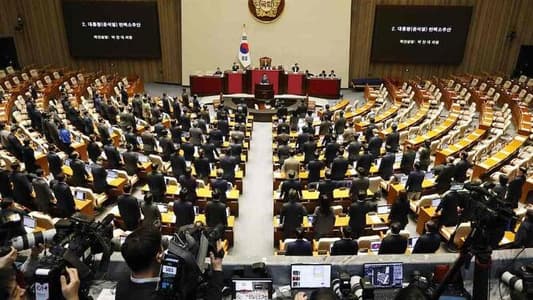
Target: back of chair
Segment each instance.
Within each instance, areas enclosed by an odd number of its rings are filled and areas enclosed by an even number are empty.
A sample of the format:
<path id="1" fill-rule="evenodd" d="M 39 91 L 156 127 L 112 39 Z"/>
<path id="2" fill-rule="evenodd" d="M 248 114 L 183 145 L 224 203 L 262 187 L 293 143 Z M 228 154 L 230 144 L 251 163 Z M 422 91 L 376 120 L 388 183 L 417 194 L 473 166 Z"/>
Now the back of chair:
<path id="1" fill-rule="evenodd" d="M 469 222 L 462 222 L 458 227 L 455 232 L 454 239 L 453 241 L 455 245 L 461 246 L 463 243 L 462 239 L 466 238 L 470 232 L 471 230 L 471 223 Z"/>
<path id="2" fill-rule="evenodd" d="M 340 240 L 340 238 L 321 238 L 318 240 L 317 251 L 329 251 L 334 242 Z"/>
<path id="3" fill-rule="evenodd" d="M 378 242 L 382 239 L 377 235 L 373 235 L 371 236 L 363 236 L 358 239 L 358 245 L 359 249 L 370 249 L 370 246 L 372 242 Z"/>
<path id="4" fill-rule="evenodd" d="M 372 193 L 376 193 L 379 192 L 380 188 L 381 181 L 384 180 L 380 177 L 378 176 L 376 177 L 370 177 L 369 180 L 369 189 Z"/>

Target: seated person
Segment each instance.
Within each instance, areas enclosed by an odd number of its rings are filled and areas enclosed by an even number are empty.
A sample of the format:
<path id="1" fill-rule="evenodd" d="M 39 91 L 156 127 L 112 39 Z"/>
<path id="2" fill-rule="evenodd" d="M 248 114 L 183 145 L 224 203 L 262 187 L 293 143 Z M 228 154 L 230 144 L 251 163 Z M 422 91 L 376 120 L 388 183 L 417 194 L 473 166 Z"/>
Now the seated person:
<path id="1" fill-rule="evenodd" d="M 326 78 L 327 76 L 326 71 L 324 70 L 322 70 L 321 73 L 319 73 L 318 77 L 321 78 Z"/>
<path id="2" fill-rule="evenodd" d="M 334 71 L 335 70 L 331 70 L 330 74 L 328 74 L 328 77 L 331 78 L 335 78 L 336 76 L 336 75 Z"/>
<path id="3" fill-rule="evenodd" d="M 400 235 L 401 227 L 400 223 L 391 223 L 390 230 L 390 234 L 384 238 L 383 238 L 378 254 L 404 254 L 407 248 L 408 240 L 406 237 Z"/>
<path id="4" fill-rule="evenodd" d="M 330 255 L 334 256 L 335 255 L 357 255 L 358 251 L 358 245 L 357 241 L 353 240 L 351 237 L 351 227 L 347 226 L 348 227 L 342 227 L 341 230 L 342 235 L 342 239 L 334 242 L 332 246 L 330 251 Z"/>
<path id="5" fill-rule="evenodd" d="M 430 220 L 425 224 L 426 232 L 424 235 L 420 236 L 415 245 L 413 249 L 412 253 L 434 253 L 438 250 L 440 246 L 441 240 L 440 236 L 438 232 L 438 226 L 434 221 Z"/>
<path id="6" fill-rule="evenodd" d="M 270 83 L 268 78 L 267 74 L 263 74 L 261 80 L 260 84 L 261 83 L 262 84 L 268 84 Z"/>
<path id="7" fill-rule="evenodd" d="M 142 226 L 129 235 L 121 247 L 121 252 L 124 259 L 131 271 L 131 275 L 118 281 L 115 295 L 117 300 L 130 299 L 159 299 L 155 291 L 159 280 L 159 271 L 163 256 L 162 240 L 161 233 L 156 228 Z M 206 291 L 206 299 L 221 299 L 221 292 L 223 284 L 222 263 L 222 259 L 214 257 L 213 253 L 210 253 L 212 272 L 208 281 L 208 285 Z M 192 287 L 183 292 L 185 299 L 195 299 L 196 287 Z M 217 241 L 217 250 L 221 251 L 222 245 L 220 241 Z"/>
<path id="8" fill-rule="evenodd" d="M 300 227 L 296 229 L 296 240 L 287 244 L 285 247 L 285 255 L 288 256 L 312 256 L 313 252 L 311 242 L 307 241 L 304 237 L 304 233 L 303 229 Z"/>

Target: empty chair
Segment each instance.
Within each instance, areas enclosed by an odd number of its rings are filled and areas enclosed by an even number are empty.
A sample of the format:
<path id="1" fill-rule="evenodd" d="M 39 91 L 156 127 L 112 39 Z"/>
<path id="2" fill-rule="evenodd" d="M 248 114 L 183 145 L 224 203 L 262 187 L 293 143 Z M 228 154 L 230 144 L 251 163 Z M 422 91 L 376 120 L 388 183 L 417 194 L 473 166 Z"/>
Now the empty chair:
<path id="1" fill-rule="evenodd" d="M 453 234 L 454 237 L 453 240 L 453 244 L 459 248 L 461 247 L 463 243 L 463 239 L 467 237 L 471 230 L 471 223 L 469 222 L 462 222 L 458 227 L 454 226 L 447 227 L 443 226 L 441 228 L 439 231 L 442 237 L 447 241 L 449 241 Z"/>

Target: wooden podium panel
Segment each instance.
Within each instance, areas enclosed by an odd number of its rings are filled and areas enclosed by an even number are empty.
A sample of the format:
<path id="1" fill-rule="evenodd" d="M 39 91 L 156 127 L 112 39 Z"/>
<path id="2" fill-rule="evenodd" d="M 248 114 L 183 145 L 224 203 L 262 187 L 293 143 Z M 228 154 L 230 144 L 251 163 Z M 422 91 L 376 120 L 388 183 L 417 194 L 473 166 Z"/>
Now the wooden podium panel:
<path id="1" fill-rule="evenodd" d="M 208 75 L 204 76 L 190 75 L 190 84 L 191 94 L 196 94 L 200 96 L 219 95 L 222 91 L 222 76 L 216 76 Z"/>
<path id="2" fill-rule="evenodd" d="M 303 88 L 304 84 L 304 77 L 305 77 L 304 73 L 292 73 L 292 72 L 287 74 L 287 94 L 302 95 L 306 94 L 305 93 Z"/>
<path id="3" fill-rule="evenodd" d="M 242 72 L 238 71 L 236 72 L 226 72 L 224 78 L 224 93 L 227 94 L 234 94 L 243 93 L 244 91 L 244 75 Z"/>
<path id="4" fill-rule="evenodd" d="M 280 75 L 281 71 L 277 70 L 265 70 L 255 69 L 251 71 L 252 74 L 251 91 L 250 93 L 254 94 L 255 92 L 255 85 L 261 82 L 261 77 L 262 79 L 263 74 L 266 74 L 270 83 L 273 85 L 274 93 L 275 94 L 279 94 Z"/>
<path id="5" fill-rule="evenodd" d="M 335 99 L 340 97 L 340 91 L 341 79 L 319 78 L 307 78 L 307 94 L 310 96 Z"/>

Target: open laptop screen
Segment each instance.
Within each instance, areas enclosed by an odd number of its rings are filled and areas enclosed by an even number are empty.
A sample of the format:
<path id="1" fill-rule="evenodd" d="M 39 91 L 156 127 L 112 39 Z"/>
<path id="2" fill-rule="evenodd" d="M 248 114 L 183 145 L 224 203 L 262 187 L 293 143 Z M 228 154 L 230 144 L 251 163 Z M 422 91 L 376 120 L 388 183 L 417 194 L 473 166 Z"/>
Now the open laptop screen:
<path id="1" fill-rule="evenodd" d="M 272 279 L 245 279 L 232 279 L 233 287 L 233 295 L 232 299 L 243 300 L 265 300 L 272 299 L 272 284 L 273 286 Z"/>
<path id="2" fill-rule="evenodd" d="M 375 288 L 401 288 L 403 283 L 403 263 L 371 263 L 369 264 L 364 264 L 364 275 L 370 279 L 372 283 Z"/>
<path id="3" fill-rule="evenodd" d="M 327 264 L 292 264 L 291 267 L 291 276 L 290 280 L 291 284 L 291 288 L 307 288 L 311 289 L 316 288 L 330 288 L 331 284 L 331 265 Z"/>

